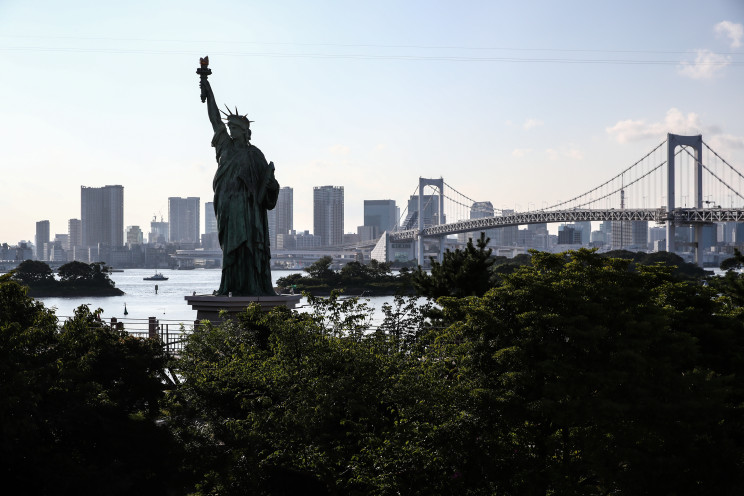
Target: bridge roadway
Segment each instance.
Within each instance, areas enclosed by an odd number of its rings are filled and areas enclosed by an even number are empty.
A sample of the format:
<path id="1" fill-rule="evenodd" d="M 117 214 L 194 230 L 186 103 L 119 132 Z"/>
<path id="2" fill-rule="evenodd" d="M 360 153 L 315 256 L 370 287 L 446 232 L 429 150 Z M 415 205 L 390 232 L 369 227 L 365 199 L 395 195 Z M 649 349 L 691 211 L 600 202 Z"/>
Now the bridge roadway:
<path id="1" fill-rule="evenodd" d="M 651 221 L 662 224 L 672 219 L 676 225 L 727 222 L 744 222 L 744 209 L 727 208 L 678 208 L 669 213 L 664 207 L 653 209 L 578 209 L 547 211 L 533 211 L 500 216 L 466 220 L 457 222 L 428 227 L 419 234 L 424 237 L 435 237 L 467 232 L 504 227 L 532 224 L 592 221 Z M 410 241 L 419 238 L 418 229 L 390 232 L 390 241 Z"/>

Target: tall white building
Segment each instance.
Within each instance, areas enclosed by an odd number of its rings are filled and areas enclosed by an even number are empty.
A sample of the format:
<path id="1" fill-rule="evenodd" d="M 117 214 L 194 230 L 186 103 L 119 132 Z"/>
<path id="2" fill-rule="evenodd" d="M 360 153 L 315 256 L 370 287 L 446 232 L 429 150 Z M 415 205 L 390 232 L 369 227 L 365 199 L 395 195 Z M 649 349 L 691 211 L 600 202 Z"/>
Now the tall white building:
<path id="1" fill-rule="evenodd" d="M 313 212 L 314 226 L 313 234 L 320 237 L 322 246 L 340 245 L 343 241 L 344 227 L 344 186 L 320 186 L 314 187 L 313 196 L 313 204 L 314 208 Z"/>

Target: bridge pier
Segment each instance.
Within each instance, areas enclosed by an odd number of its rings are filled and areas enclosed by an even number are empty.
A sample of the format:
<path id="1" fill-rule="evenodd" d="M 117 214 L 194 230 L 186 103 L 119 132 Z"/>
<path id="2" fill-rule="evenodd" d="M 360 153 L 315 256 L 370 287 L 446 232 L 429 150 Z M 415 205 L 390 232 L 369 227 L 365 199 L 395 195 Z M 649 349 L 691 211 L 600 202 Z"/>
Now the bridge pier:
<path id="1" fill-rule="evenodd" d="M 675 227 L 674 211 L 676 207 L 675 202 L 675 151 L 678 146 L 688 146 L 693 148 L 695 161 L 694 172 L 693 208 L 702 209 L 703 200 L 702 191 L 702 135 L 690 136 L 684 136 L 668 133 L 667 142 L 667 210 L 668 216 L 666 234 L 667 252 L 675 253 Z M 701 250 L 703 229 L 702 225 L 695 225 L 694 234 L 694 255 L 695 263 L 702 267 L 703 261 Z"/>
<path id="2" fill-rule="evenodd" d="M 424 266 L 424 248 L 423 233 L 425 226 L 424 222 L 425 218 L 424 213 L 423 193 L 425 186 L 429 185 L 439 189 L 438 202 L 437 225 L 444 224 L 443 220 L 444 214 L 444 198 L 443 191 L 444 185 L 443 178 L 435 179 L 429 179 L 420 177 L 418 189 L 418 224 L 417 247 L 417 262 L 420 266 Z"/>

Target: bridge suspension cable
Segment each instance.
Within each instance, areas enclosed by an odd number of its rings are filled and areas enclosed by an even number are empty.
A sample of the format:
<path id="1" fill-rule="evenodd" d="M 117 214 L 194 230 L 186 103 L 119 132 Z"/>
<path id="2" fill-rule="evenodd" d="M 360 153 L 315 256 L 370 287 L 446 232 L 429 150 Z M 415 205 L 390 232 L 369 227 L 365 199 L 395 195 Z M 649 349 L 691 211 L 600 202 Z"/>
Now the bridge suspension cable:
<path id="1" fill-rule="evenodd" d="M 722 179 L 705 164 L 695 158 L 693 154 L 692 155 L 685 145 L 681 148 L 691 157 L 693 161 L 700 165 L 712 175 L 716 179 L 724 186 L 730 191 L 738 197 L 744 200 L 744 196 L 743 196 L 728 184 Z M 729 167 L 741 177 L 744 178 L 740 173 L 724 160 L 716 154 L 716 156 L 726 163 Z M 708 147 L 709 151 L 711 149 Z"/>
<path id="2" fill-rule="evenodd" d="M 615 176 L 596 187 L 586 192 L 571 199 L 540 209 L 540 211 L 555 209 L 572 203 L 595 192 L 608 185 L 617 179 L 621 178 L 632 169 L 645 160 L 665 144 L 667 141 L 666 139 L 654 148 L 643 157 L 627 168 Z M 618 192 L 620 190 L 616 190 L 615 192 L 604 195 L 601 199 L 610 196 L 610 195 Z M 592 203 L 594 201 L 583 204 L 586 205 Z M 659 166 L 653 169 L 656 170 Z"/>

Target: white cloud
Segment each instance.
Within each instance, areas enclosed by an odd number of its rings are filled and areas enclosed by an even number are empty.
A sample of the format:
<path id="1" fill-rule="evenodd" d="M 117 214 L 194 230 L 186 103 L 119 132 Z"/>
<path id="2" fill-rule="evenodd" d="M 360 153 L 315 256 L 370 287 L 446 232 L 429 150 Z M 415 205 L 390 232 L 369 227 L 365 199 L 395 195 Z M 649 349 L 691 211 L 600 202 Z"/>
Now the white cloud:
<path id="1" fill-rule="evenodd" d="M 720 134 L 712 137 L 710 141 L 711 145 L 714 149 L 744 149 L 744 137 L 741 137 L 728 134 Z"/>
<path id="2" fill-rule="evenodd" d="M 686 115 L 676 108 L 668 110 L 663 121 L 649 123 L 644 120 L 633 120 L 629 119 L 617 122 L 614 126 L 606 128 L 607 133 L 614 137 L 620 143 L 624 143 L 644 140 L 645 139 L 660 139 L 668 133 L 687 135 L 701 134 L 703 129 L 699 116 L 695 113 L 690 113 Z"/>
<path id="3" fill-rule="evenodd" d="M 349 153 L 350 149 L 348 146 L 338 144 L 330 147 L 329 146 L 329 151 L 334 154 L 343 155 L 345 155 Z"/>
<path id="4" fill-rule="evenodd" d="M 742 44 L 742 38 L 744 38 L 744 25 L 727 21 L 723 21 L 715 25 L 714 32 L 720 37 L 726 37 L 730 39 L 730 48 L 739 48 Z"/>
<path id="5" fill-rule="evenodd" d="M 531 152 L 531 149 L 525 148 L 517 148 L 512 151 L 512 156 L 518 158 L 522 158 L 526 156 L 527 154 Z"/>
<path id="6" fill-rule="evenodd" d="M 541 126 L 544 124 L 543 121 L 536 119 L 528 118 L 524 123 L 522 127 L 524 128 L 522 129 L 528 130 L 532 128 Z"/>
<path id="7" fill-rule="evenodd" d="M 694 62 L 686 61 L 682 61 L 678 69 L 679 73 L 684 76 L 694 79 L 709 79 L 714 77 L 720 73 L 725 67 L 731 64 L 732 60 L 731 56 L 717 54 L 707 49 L 699 49 Z"/>
<path id="8" fill-rule="evenodd" d="M 577 148 L 573 145 L 569 144 L 570 145 L 563 146 L 559 149 L 547 149 L 546 154 L 549 160 L 557 160 L 561 158 L 566 158 L 574 160 L 583 160 L 583 153 Z"/>

